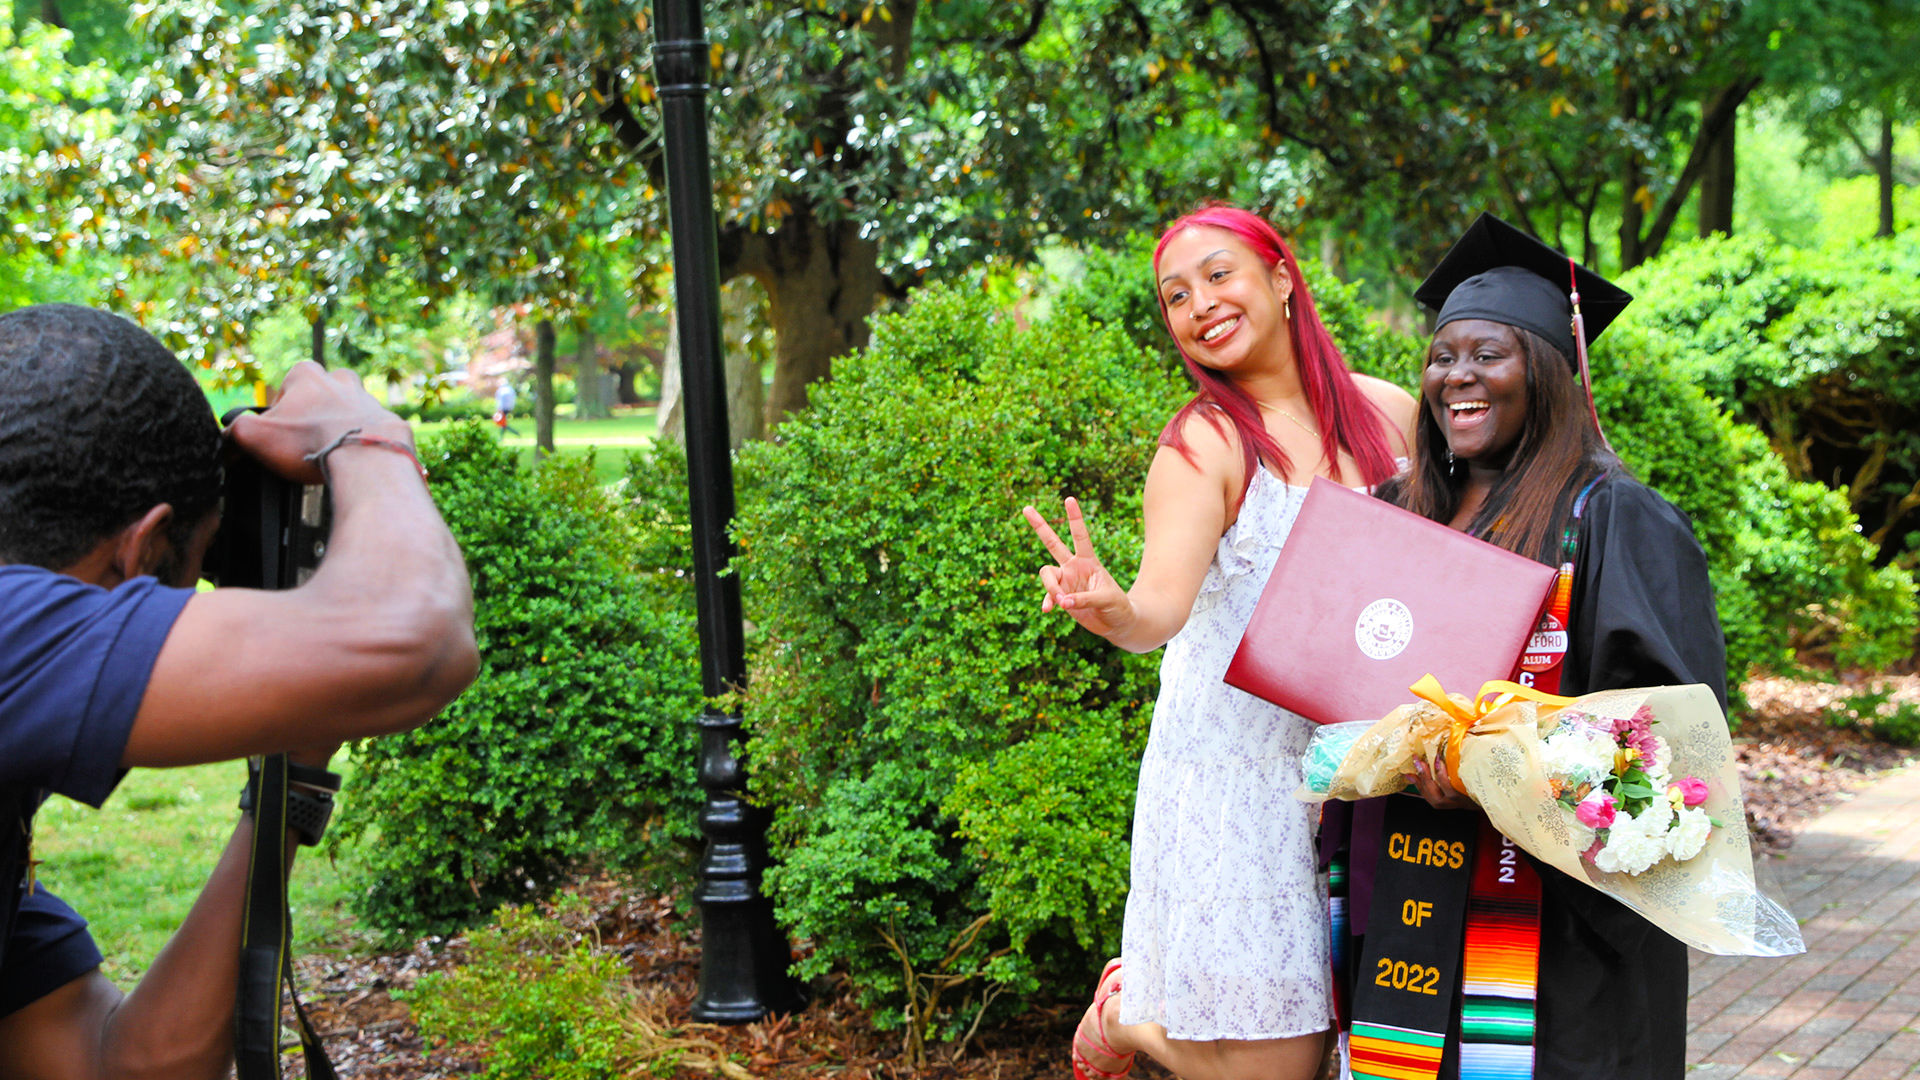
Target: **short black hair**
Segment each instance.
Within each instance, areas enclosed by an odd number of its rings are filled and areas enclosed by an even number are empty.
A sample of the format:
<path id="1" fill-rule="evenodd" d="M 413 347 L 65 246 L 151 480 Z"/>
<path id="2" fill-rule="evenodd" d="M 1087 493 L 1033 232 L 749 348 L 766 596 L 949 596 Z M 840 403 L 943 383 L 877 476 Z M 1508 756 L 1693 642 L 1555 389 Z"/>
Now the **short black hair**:
<path id="1" fill-rule="evenodd" d="M 111 313 L 71 304 L 43 304 L 0 315 L 0 562 L 63 569 L 160 503 L 171 504 L 175 515 L 168 534 L 179 551 L 192 530 L 218 507 L 220 430 L 198 381 L 164 345 L 134 323 Z"/>

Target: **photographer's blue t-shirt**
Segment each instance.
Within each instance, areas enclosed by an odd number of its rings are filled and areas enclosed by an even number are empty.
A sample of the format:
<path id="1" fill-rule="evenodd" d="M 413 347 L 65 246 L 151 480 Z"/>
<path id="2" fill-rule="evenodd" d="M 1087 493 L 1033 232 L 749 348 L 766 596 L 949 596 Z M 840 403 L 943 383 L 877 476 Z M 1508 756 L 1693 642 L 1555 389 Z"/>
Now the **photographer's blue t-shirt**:
<path id="1" fill-rule="evenodd" d="M 119 764 L 157 655 L 193 591 L 164 587 L 144 576 L 109 591 L 36 567 L 0 566 L 0 1015 L 16 1010 L 97 965 L 100 957 L 77 914 L 54 898 L 37 896 L 24 905 L 32 816 L 50 792 L 99 807 L 124 773 Z"/>

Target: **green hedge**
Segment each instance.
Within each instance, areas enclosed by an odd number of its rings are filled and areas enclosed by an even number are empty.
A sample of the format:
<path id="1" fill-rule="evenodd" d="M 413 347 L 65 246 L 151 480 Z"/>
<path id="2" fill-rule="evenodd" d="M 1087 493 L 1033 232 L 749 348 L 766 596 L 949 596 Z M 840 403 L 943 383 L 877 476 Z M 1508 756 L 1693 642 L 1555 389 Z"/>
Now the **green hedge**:
<path id="1" fill-rule="evenodd" d="M 1794 671 L 1798 651 L 1821 649 L 1842 666 L 1877 668 L 1892 664 L 1911 652 L 1915 608 L 1913 580 L 1902 569 L 1875 566 L 1875 547 L 1862 537 L 1842 494 L 1793 478 L 1756 428 L 1730 418 L 1684 373 L 1683 344 L 1628 319 L 1611 331 L 1594 352 L 1595 398 L 1610 440 L 1631 471 L 1687 512 L 1708 555 L 1727 646 L 1730 688 L 1736 689 L 1752 670 Z"/>
<path id="2" fill-rule="evenodd" d="M 490 421 L 496 413 L 495 403 L 490 399 L 465 394 L 436 402 L 421 404 L 403 403 L 392 407 L 393 411 L 404 419 L 431 422 L 470 420 Z M 533 403 L 530 395 L 522 395 L 517 399 L 512 414 L 514 418 L 527 418 L 532 416 Z"/>
<path id="3" fill-rule="evenodd" d="M 1081 499 L 1105 561 L 1129 577 L 1140 558 L 1141 483 L 1160 425 L 1185 396 L 1184 377 L 1162 358 L 1069 312 L 1022 332 L 977 293 L 927 289 L 906 313 L 877 320 L 869 350 L 838 360 L 833 381 L 815 387 L 811 409 L 782 426 L 778 441 L 743 449 L 740 474 L 749 479 L 738 529 L 746 610 L 758 629 L 747 715 L 753 733 L 754 791 L 773 808 L 778 865 L 766 879 L 782 919 L 813 948 L 800 971 L 847 970 L 884 1027 L 908 1023 L 915 1036 L 947 1034 L 972 1022 L 987 1001 L 1014 1009 L 1081 982 L 1118 943 L 1132 789 L 1153 701 L 1158 657 L 1125 654 L 1039 607 L 1038 567 L 1048 557 L 1019 512 L 1029 502 L 1058 517 L 1063 493 Z"/>
<path id="4" fill-rule="evenodd" d="M 1794 479 L 1816 481 L 1842 492 L 1869 535 L 1884 536 L 1877 561 L 1920 565 L 1920 287 L 1920 230 L 1909 230 L 1894 237 L 1817 250 L 1796 249 L 1760 235 L 1685 244 L 1623 279 L 1639 298 L 1626 319 L 1670 339 L 1673 361 L 1683 374 L 1765 433 Z"/>
<path id="5" fill-rule="evenodd" d="M 357 885 L 354 907 L 373 925 L 388 932 L 445 931 L 474 922 L 504 901 L 523 901 L 571 865 L 591 859 L 637 870 L 683 875 L 698 802 L 694 718 L 702 708 L 692 597 L 684 582 L 684 527 L 671 515 L 653 514 L 658 494 L 673 487 L 674 462 L 630 464 L 640 491 L 651 480 L 654 499 L 619 501 L 594 484 L 590 458 L 555 458 L 529 470 L 498 444 L 491 429 L 470 422 L 422 444 L 435 498 L 463 551 L 473 580 L 481 671 L 475 684 L 435 722 L 413 732 L 364 742 L 355 748 L 355 781 L 333 842 L 354 844 Z"/>

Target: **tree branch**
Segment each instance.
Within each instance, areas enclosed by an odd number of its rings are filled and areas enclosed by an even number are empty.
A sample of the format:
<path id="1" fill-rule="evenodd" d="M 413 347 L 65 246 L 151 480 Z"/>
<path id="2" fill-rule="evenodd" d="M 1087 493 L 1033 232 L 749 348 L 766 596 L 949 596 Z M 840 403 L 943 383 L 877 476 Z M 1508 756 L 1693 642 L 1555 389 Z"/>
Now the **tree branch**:
<path id="1" fill-rule="evenodd" d="M 1740 79 L 1723 87 L 1714 97 L 1703 112 L 1699 129 L 1683 169 L 1663 203 L 1658 214 L 1641 247 L 1640 256 L 1643 260 L 1657 256 L 1682 208 L 1705 169 L 1710 148 L 1736 120 L 1738 108 L 1763 80 L 1758 75 Z"/>
<path id="2" fill-rule="evenodd" d="M 1026 26 L 1021 30 L 1009 36 L 991 39 L 983 39 L 968 37 L 952 37 L 935 39 L 934 45 L 942 50 L 963 45 L 978 48 L 985 51 L 1017 51 L 1022 49 L 1036 37 L 1049 9 L 1048 0 L 1034 0 Z"/>

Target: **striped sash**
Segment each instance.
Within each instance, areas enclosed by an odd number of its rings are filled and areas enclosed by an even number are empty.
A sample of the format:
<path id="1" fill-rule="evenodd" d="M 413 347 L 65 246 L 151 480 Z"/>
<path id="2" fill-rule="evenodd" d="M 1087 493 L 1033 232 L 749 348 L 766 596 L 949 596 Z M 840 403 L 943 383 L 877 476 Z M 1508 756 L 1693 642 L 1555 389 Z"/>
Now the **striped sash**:
<path id="1" fill-rule="evenodd" d="M 1388 840 L 1374 884 L 1373 906 L 1350 1001 L 1351 1019 L 1348 1047 L 1351 1075 L 1358 1080 L 1435 1080 L 1441 1070 L 1448 1035 L 1457 1017 L 1459 1080 L 1531 1080 L 1534 1071 L 1535 1001 L 1538 976 L 1540 881 L 1518 847 L 1498 833 L 1483 816 L 1430 809 L 1416 799 L 1392 797 L 1388 811 Z M 1345 867 L 1336 861 L 1331 878 L 1337 950 L 1346 951 Z M 1343 1020 L 1350 999 L 1336 991 Z M 1459 860 L 1455 843 L 1472 851 Z"/>
<path id="2" fill-rule="evenodd" d="M 1536 995 L 1540 938 L 1540 881 L 1518 847 L 1482 819 L 1468 904 L 1463 954 L 1460 1062 L 1460 1080 L 1527 1080 L 1533 1075 Z"/>

